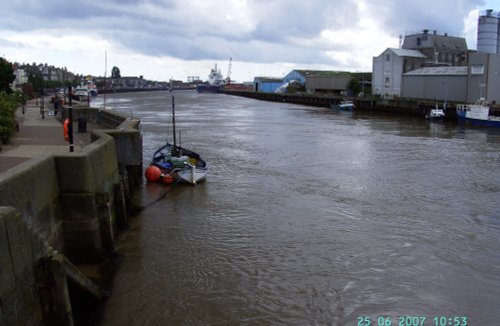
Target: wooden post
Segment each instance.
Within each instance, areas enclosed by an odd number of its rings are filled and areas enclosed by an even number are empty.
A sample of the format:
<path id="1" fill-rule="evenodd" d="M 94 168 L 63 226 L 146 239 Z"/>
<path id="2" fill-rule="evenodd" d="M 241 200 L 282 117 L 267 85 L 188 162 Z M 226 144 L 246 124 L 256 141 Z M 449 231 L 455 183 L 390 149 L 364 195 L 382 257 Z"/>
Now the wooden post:
<path id="1" fill-rule="evenodd" d="M 67 283 L 67 279 L 66 274 L 61 261 L 55 259 L 51 259 L 50 264 L 50 268 L 53 284 L 52 292 L 54 315 L 56 321 L 58 325 L 70 326 L 74 325 L 72 314 L 72 310 L 71 305 Z"/>

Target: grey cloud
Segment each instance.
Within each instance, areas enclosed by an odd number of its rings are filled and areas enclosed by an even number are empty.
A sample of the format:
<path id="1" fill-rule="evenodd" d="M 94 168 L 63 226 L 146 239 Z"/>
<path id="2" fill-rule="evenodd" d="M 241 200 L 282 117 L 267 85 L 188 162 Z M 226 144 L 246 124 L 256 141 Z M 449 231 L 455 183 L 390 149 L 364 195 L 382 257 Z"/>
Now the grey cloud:
<path id="1" fill-rule="evenodd" d="M 458 36 L 463 32 L 463 20 L 467 13 L 471 10 L 485 4 L 484 0 L 469 0 L 465 1 L 445 0 L 438 1 L 434 0 L 409 1 L 389 0 L 373 0 L 366 3 L 371 11 L 378 19 L 388 31 L 395 35 L 403 34 L 407 32 L 415 32 L 424 29 L 436 30 Z"/>
<path id="2" fill-rule="evenodd" d="M 326 28 L 339 30 L 358 23 L 361 18 L 355 0 L 340 1 L 266 0 L 255 0 L 246 2 L 245 12 L 232 12 L 240 9 L 229 5 L 219 8 L 207 7 L 211 15 L 201 9 L 200 4 L 194 4 L 180 0 L 165 1 L 159 0 L 64 1 L 60 0 L 30 1 L 13 0 L 3 5 L 5 19 L 0 22 L 1 30 L 17 30 L 72 29 L 78 32 L 94 34 L 143 54 L 157 56 L 166 55 L 188 60 L 234 58 L 239 61 L 260 62 L 283 62 L 336 64 L 324 53 L 325 45 L 312 43 L 311 48 L 297 44 L 295 40 L 315 38 Z M 434 1 L 426 0 L 419 1 L 373 0 L 366 3 L 370 13 L 393 35 L 429 28 L 456 34 L 462 32 L 465 13 L 476 6 L 483 4 L 482 0 L 459 1 L 460 7 L 455 0 Z M 230 21 L 224 18 L 232 13 L 240 20 Z"/>

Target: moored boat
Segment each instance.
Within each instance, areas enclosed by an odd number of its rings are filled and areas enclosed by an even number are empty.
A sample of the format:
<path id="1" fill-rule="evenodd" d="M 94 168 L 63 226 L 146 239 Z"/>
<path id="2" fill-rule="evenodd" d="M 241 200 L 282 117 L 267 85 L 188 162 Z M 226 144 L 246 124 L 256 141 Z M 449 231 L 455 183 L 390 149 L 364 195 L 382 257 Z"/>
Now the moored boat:
<path id="1" fill-rule="evenodd" d="M 443 109 L 441 108 L 436 104 L 435 108 L 431 109 L 426 115 L 426 119 L 433 120 L 440 120 L 444 119 L 445 115 L 445 113 Z"/>
<path id="2" fill-rule="evenodd" d="M 172 114 L 173 136 L 173 144 L 167 143 L 155 151 L 153 155 L 152 160 L 145 172 L 146 179 L 151 182 L 160 182 L 169 184 L 175 182 L 182 182 L 194 185 L 206 179 L 208 168 L 208 164 L 196 153 L 177 145 L 176 142 L 175 117 L 175 109 L 174 98 L 172 95 Z"/>
<path id="3" fill-rule="evenodd" d="M 336 104 L 332 104 L 331 107 L 332 108 L 342 110 L 350 110 L 354 109 L 354 102 L 350 100 L 344 100 Z"/>
<path id="4" fill-rule="evenodd" d="M 207 92 L 214 93 L 218 93 L 223 86 L 224 84 L 224 79 L 222 74 L 218 68 L 216 63 L 213 69 L 212 67 L 211 70 L 208 76 L 208 82 L 206 83 L 197 85 L 197 91 L 200 93 Z"/>
<path id="5" fill-rule="evenodd" d="M 208 169 L 207 163 L 201 158 L 199 154 L 181 147 L 168 143 L 167 143 L 153 153 L 153 158 L 149 166 L 146 170 L 146 178 L 150 181 L 159 181 L 165 183 L 172 183 L 178 181 L 195 185 L 205 179 L 207 175 Z"/>
<path id="6" fill-rule="evenodd" d="M 77 87 L 76 87 L 73 93 L 77 100 L 82 101 L 87 100 L 90 95 L 90 92 L 87 86 L 85 85 L 81 85 Z"/>
<path id="7" fill-rule="evenodd" d="M 461 104 L 457 105 L 456 111 L 459 121 L 475 125 L 493 127 L 500 127 L 500 112 L 494 110 L 488 105 L 484 99 L 480 99 L 474 104 Z"/>
<path id="8" fill-rule="evenodd" d="M 93 84 L 87 84 L 83 85 L 83 84 L 75 88 L 74 93 L 73 92 L 75 99 L 82 101 L 86 100 L 90 97 L 94 97 L 98 95 L 98 91 L 96 86 Z"/>
<path id="9" fill-rule="evenodd" d="M 92 96 L 98 96 L 98 92 L 97 88 L 95 84 L 92 84 L 88 85 L 89 94 Z"/>

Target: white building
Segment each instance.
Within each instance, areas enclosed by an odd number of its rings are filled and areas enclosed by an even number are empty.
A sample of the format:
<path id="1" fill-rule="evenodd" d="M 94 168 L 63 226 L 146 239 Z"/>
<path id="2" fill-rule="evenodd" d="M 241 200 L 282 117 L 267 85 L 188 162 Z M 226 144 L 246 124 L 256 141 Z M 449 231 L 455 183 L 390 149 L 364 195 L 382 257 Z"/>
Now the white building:
<path id="1" fill-rule="evenodd" d="M 28 77 L 27 72 L 23 69 L 16 69 L 14 72 L 14 73 L 16 77 L 13 83 L 15 85 L 22 85 L 28 83 Z"/>
<path id="2" fill-rule="evenodd" d="M 422 67 L 425 61 L 426 57 L 424 54 L 417 50 L 398 49 L 394 48 L 387 48 L 381 55 L 373 58 L 372 87 L 372 93 L 382 96 L 386 98 L 391 98 L 395 96 L 401 96 L 402 76 L 405 72 L 417 69 Z"/>

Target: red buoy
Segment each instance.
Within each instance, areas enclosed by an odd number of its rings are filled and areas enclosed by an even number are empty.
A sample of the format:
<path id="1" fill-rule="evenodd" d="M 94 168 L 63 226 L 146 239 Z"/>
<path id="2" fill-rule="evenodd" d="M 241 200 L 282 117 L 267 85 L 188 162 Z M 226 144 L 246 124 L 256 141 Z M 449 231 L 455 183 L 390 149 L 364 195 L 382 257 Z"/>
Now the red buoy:
<path id="1" fill-rule="evenodd" d="M 172 184 L 174 181 L 173 177 L 171 176 L 173 175 L 167 174 L 165 175 L 163 175 L 162 182 L 166 184 Z"/>
<path id="2" fill-rule="evenodd" d="M 161 171 L 158 167 L 151 165 L 146 169 L 145 174 L 146 179 L 151 182 L 155 182 L 159 180 L 161 176 Z"/>

